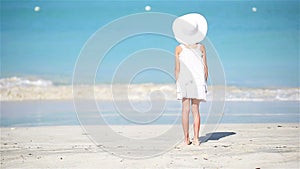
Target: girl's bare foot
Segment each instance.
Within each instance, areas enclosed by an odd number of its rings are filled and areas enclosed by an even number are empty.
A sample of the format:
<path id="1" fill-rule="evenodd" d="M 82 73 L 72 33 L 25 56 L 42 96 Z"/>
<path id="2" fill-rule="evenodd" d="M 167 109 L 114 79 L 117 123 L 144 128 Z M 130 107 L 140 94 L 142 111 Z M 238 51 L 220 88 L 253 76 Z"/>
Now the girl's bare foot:
<path id="1" fill-rule="evenodd" d="M 189 145 L 193 143 L 188 139 L 184 141 L 186 145 Z"/>
<path id="2" fill-rule="evenodd" d="M 200 144 L 199 140 L 194 138 L 193 141 L 193 145 L 199 146 Z"/>

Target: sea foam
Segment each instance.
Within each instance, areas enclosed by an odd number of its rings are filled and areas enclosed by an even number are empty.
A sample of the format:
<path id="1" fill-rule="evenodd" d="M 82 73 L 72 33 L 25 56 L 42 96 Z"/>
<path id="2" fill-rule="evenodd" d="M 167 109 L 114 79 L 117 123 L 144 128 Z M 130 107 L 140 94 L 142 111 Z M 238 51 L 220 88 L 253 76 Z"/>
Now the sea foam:
<path id="1" fill-rule="evenodd" d="M 37 86 L 41 86 L 44 87 L 53 85 L 52 81 L 46 80 L 35 78 L 28 78 L 14 77 L 10 77 L 8 78 L 4 78 L 0 79 L 0 89 L 6 88 L 19 87 Z"/>
<path id="2" fill-rule="evenodd" d="M 64 100 L 82 96 L 89 91 L 93 92 L 92 96 L 88 95 L 86 99 L 109 100 L 128 100 L 140 101 L 154 99 L 176 100 L 176 88 L 175 84 L 156 84 L 152 83 L 140 84 L 106 84 L 86 85 L 76 86 L 76 88 L 80 90 L 73 90 L 73 85 L 54 85 L 51 81 L 40 79 L 28 79 L 16 77 L 12 77 L 10 78 L 0 79 L 1 99 L 2 100 L 58 100 L 62 99 Z M 300 101 L 300 87 L 288 88 L 252 88 L 232 86 L 223 87 L 226 101 Z M 208 86 L 207 100 L 209 101 L 214 100 L 213 96 L 215 91 L 220 91 L 220 86 Z"/>

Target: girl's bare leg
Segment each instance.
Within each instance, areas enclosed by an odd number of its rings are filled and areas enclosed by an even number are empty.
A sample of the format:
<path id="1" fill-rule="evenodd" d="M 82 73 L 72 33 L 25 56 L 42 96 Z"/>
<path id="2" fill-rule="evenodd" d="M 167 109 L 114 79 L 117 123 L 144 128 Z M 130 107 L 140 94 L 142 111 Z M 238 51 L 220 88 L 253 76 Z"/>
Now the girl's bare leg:
<path id="1" fill-rule="evenodd" d="M 184 98 L 182 100 L 182 123 L 184 134 L 184 140 L 187 145 L 191 144 L 190 143 L 189 136 L 189 120 L 190 104 L 190 99 Z"/>
<path id="2" fill-rule="evenodd" d="M 200 117 L 199 108 L 200 100 L 196 99 L 192 99 L 192 110 L 194 121 L 194 139 L 193 143 L 197 145 L 199 145 L 199 139 L 198 141 L 199 137 L 200 123 Z"/>

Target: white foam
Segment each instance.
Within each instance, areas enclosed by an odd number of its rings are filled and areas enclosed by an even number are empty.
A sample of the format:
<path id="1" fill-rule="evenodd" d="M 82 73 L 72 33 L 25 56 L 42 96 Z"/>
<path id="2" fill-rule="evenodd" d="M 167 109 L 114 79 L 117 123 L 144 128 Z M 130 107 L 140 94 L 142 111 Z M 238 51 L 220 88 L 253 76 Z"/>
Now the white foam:
<path id="1" fill-rule="evenodd" d="M 245 88 L 231 87 L 227 87 L 226 92 L 226 100 L 229 101 L 279 101 L 300 101 L 300 88 Z"/>
<path id="2" fill-rule="evenodd" d="M 151 83 L 143 84 L 133 84 L 129 85 L 125 84 L 116 84 L 112 86 L 108 84 L 98 84 L 94 86 L 85 85 L 81 86 L 77 93 L 72 93 L 73 85 L 54 85 L 51 81 L 40 79 L 34 79 L 15 77 L 11 77 L 9 78 L 0 79 L 1 100 L 24 100 L 28 99 L 32 100 L 39 99 L 73 99 L 73 94 L 78 95 L 84 95 L 92 86 L 94 93 L 94 97 L 98 100 L 125 100 L 129 99 L 135 101 L 141 101 L 153 99 L 154 100 L 159 99 L 172 100 L 176 100 L 176 88 L 175 84 L 155 84 Z M 226 86 L 225 101 L 300 101 L 300 87 L 290 88 L 251 88 L 231 86 Z M 208 91 L 207 100 L 209 101 L 213 100 L 212 95 L 216 95 L 213 93 L 225 87 L 215 86 L 209 86 Z M 91 97 L 89 94 L 87 97 Z"/>
<path id="3" fill-rule="evenodd" d="M 114 93 L 110 93 L 111 87 L 110 85 L 96 85 L 94 88 L 95 94 L 95 98 L 100 100 L 105 98 L 108 100 L 114 99 L 115 100 L 123 100 L 127 99 L 134 100 L 149 100 L 152 92 L 161 92 L 164 98 L 159 98 L 161 99 L 172 100 L 176 100 L 176 89 L 175 84 L 131 84 L 133 85 L 117 84 L 119 85 L 114 85 L 113 89 Z M 226 92 L 225 95 L 225 100 L 228 101 L 300 101 L 300 88 L 244 88 L 246 87 L 241 88 L 233 86 L 228 86 L 230 87 L 225 87 Z M 212 95 L 215 95 L 215 91 L 220 91 L 220 86 L 209 86 L 208 91 L 207 100 L 209 101 L 213 100 Z"/>
<path id="4" fill-rule="evenodd" d="M 40 79 L 28 78 L 29 79 L 18 77 L 10 77 L 8 78 L 4 78 L 0 79 L 0 86 L 1 90 L 3 88 L 22 87 L 35 86 L 45 87 L 53 85 L 52 81 Z"/>

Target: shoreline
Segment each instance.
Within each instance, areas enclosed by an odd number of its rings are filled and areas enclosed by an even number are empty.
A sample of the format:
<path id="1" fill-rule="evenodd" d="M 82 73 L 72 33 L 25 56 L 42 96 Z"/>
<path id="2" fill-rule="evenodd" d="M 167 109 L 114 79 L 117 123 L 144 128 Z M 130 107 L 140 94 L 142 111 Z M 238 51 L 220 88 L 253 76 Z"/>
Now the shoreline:
<path id="1" fill-rule="evenodd" d="M 300 125 L 295 123 L 293 124 L 220 124 L 218 128 L 214 133 L 219 134 L 198 146 L 191 145 L 185 146 L 181 144 L 173 146 L 170 150 L 161 155 L 150 158 L 144 158 L 140 160 L 120 157 L 100 149 L 88 138 L 88 134 L 83 131 L 80 126 L 33 127 L 9 128 L 1 128 L 1 165 L 5 168 L 99 168 L 100 166 L 104 168 L 132 168 L 138 166 L 141 168 L 293 168 L 299 168 L 299 139 L 300 135 L 299 131 Z M 127 131 L 127 134 L 138 137 L 139 133 L 135 132 L 135 126 L 118 126 L 118 130 Z M 150 125 L 145 127 L 145 135 L 160 131 L 153 130 Z M 155 126 L 161 128 L 163 128 L 167 126 Z M 162 139 L 157 141 L 163 143 Z"/>
<path id="2" fill-rule="evenodd" d="M 45 126 L 68 125 L 79 124 L 78 117 L 78 113 L 80 114 L 88 112 L 91 120 L 100 113 L 102 117 L 108 124 L 112 125 L 116 124 L 127 125 L 133 124 L 130 120 L 126 119 L 120 115 L 113 102 L 107 101 L 100 101 L 96 103 L 100 108 L 93 106 L 80 110 L 74 108 L 74 103 L 72 100 L 62 101 L 53 100 L 55 101 L 40 100 L 42 101 L 9 101 L 1 102 L 1 126 Z M 232 123 L 236 124 L 241 123 L 249 124 L 258 123 L 299 123 L 299 102 L 295 101 L 266 101 L 262 102 L 246 101 L 227 101 L 225 103 L 223 112 L 221 113 L 211 111 L 212 102 L 208 102 L 200 105 L 201 124 L 206 124 L 209 117 L 217 124 L 217 119 L 213 118 L 215 116 L 222 119 L 220 123 L 228 124 Z M 181 105 L 180 101 L 169 101 L 158 119 L 151 124 L 165 124 L 180 123 L 180 120 L 176 119 L 181 115 Z M 128 109 L 121 109 L 125 112 L 130 113 L 137 113 L 141 116 L 140 112 L 147 111 L 150 102 L 132 102 L 132 105 L 139 110 L 135 111 L 129 110 L 130 106 L 126 106 Z M 81 105 L 87 105 L 91 102 L 77 102 Z M 117 102 L 122 105 L 122 102 Z M 98 123 L 90 123 L 93 124 L 100 124 Z"/>
<path id="3" fill-rule="evenodd" d="M 9 129 L 13 130 L 19 128 L 41 128 L 46 127 L 44 128 L 51 127 L 55 127 L 53 128 L 60 127 L 80 127 L 84 125 L 78 124 L 60 124 L 56 125 L 54 124 L 50 124 L 48 125 L 22 125 L 4 126 L 0 126 L 0 129 Z M 296 122 L 261 122 L 255 123 L 251 122 L 245 123 L 231 123 L 225 122 L 227 123 L 221 122 L 216 126 L 223 125 L 276 125 L 280 127 L 280 126 L 285 125 L 296 125 L 300 124 Z M 102 124 L 96 126 L 111 126 L 115 127 L 126 126 L 130 127 L 139 126 L 135 124 Z M 150 124 L 149 126 L 170 126 L 170 124 Z M 179 123 L 177 124 L 171 124 L 174 125 L 182 125 Z M 149 125 L 142 125 L 144 126 L 148 126 Z M 204 126 L 206 125 L 200 124 Z M 189 124 L 192 125 L 192 123 Z"/>

